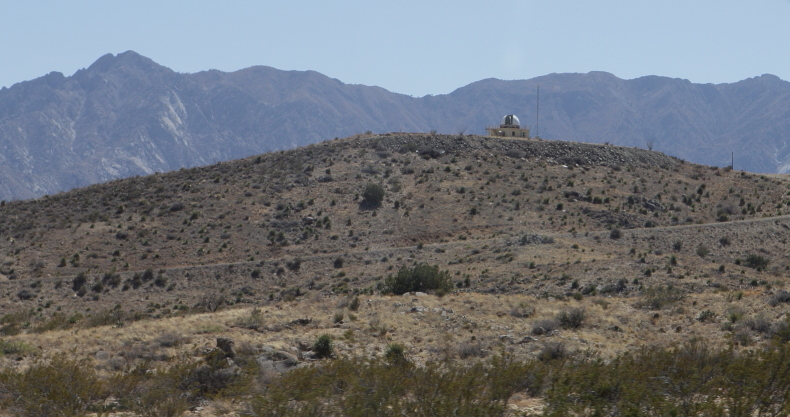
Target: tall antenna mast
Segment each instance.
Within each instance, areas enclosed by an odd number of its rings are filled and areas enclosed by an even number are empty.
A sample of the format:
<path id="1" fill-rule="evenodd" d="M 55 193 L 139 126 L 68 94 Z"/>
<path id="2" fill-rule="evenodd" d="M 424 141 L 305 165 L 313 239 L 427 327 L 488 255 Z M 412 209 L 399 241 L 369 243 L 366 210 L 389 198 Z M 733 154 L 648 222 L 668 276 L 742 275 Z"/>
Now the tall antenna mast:
<path id="1" fill-rule="evenodd" d="M 538 84 L 537 89 L 537 100 L 536 119 L 536 138 L 539 138 L 539 108 L 540 88 Z"/>

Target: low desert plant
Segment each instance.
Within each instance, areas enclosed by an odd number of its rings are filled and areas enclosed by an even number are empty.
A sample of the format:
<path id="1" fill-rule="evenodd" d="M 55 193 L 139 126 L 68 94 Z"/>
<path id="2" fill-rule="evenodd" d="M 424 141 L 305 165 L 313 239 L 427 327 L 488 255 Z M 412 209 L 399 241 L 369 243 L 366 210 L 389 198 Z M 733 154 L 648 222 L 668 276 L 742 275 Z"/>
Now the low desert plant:
<path id="1" fill-rule="evenodd" d="M 743 263 L 743 265 L 754 269 L 758 271 L 762 271 L 766 269 L 770 261 L 767 257 L 759 255 L 753 254 L 748 254 Z"/>
<path id="2" fill-rule="evenodd" d="M 644 298 L 636 303 L 636 308 L 645 308 L 653 310 L 659 310 L 671 305 L 682 299 L 684 295 L 682 291 L 670 285 L 647 288 L 643 293 Z"/>
<path id="3" fill-rule="evenodd" d="M 790 292 L 783 290 L 781 290 L 775 294 L 768 300 L 768 304 L 773 307 L 774 307 L 782 303 L 790 303 Z"/>
<path id="4" fill-rule="evenodd" d="M 17 416 L 84 416 L 91 405 L 101 397 L 101 382 L 93 367 L 87 360 L 70 359 L 62 355 L 57 355 L 47 362 L 38 362 L 21 372 L 6 371 L 0 374 L 0 391 L 4 391 L 8 394 L 10 399 L 7 409 Z"/>
<path id="5" fill-rule="evenodd" d="M 408 360 L 406 357 L 406 349 L 404 345 L 399 343 L 393 343 L 388 345 L 387 349 L 384 356 L 390 363 L 397 364 L 402 364 L 408 362 Z"/>
<path id="6" fill-rule="evenodd" d="M 565 358 L 568 354 L 565 345 L 561 342 L 550 342 L 546 343 L 538 355 L 538 359 L 542 361 L 549 361 L 554 360 L 561 359 Z"/>
<path id="7" fill-rule="evenodd" d="M 569 308 L 571 309 L 562 310 L 557 316 L 557 320 L 562 327 L 568 329 L 575 329 L 580 328 L 585 318 L 585 308 Z"/>
<path id="8" fill-rule="evenodd" d="M 312 349 L 316 356 L 320 358 L 328 358 L 334 356 L 334 347 L 331 335 L 327 334 L 321 334 L 314 343 Z"/>
<path id="9" fill-rule="evenodd" d="M 378 184 L 369 183 L 366 186 L 362 194 L 363 199 L 362 204 L 368 207 L 374 208 L 380 206 L 385 196 L 385 192 L 382 186 Z"/>
<path id="10" fill-rule="evenodd" d="M 473 357 L 482 358 L 487 356 L 487 352 L 483 349 L 482 344 L 478 341 L 473 342 L 465 342 L 459 345 L 457 352 L 459 357 L 462 359 L 465 359 Z"/>
<path id="11" fill-rule="evenodd" d="M 390 276 L 385 279 L 385 292 L 397 295 L 401 295 L 408 292 L 434 290 L 439 296 L 449 291 L 454 287 L 448 271 L 440 271 L 438 265 L 430 266 L 426 264 L 419 264 L 411 268 L 403 267 L 398 271 L 397 276 Z"/>
<path id="12" fill-rule="evenodd" d="M 543 335 L 551 332 L 558 329 L 560 325 L 558 321 L 554 319 L 546 319 L 542 320 L 539 320 L 534 323 L 532 327 L 532 333 L 535 335 Z"/>
<path id="13" fill-rule="evenodd" d="M 533 315 L 535 311 L 534 307 L 530 306 L 525 302 L 520 302 L 518 305 L 511 307 L 510 314 L 511 316 L 519 318 L 527 318 Z"/>
<path id="14" fill-rule="evenodd" d="M 697 320 L 701 322 L 705 322 L 713 320 L 717 315 L 712 310 L 706 309 L 699 313 Z"/>

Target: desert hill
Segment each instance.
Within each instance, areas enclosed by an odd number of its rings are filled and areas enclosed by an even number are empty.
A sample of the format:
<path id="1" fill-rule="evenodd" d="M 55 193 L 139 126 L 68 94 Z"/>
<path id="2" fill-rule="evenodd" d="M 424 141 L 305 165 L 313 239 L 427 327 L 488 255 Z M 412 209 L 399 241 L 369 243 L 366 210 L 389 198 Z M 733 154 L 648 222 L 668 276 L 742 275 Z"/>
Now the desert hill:
<path id="1" fill-rule="evenodd" d="M 109 372 L 144 359 L 166 363 L 181 354 L 195 355 L 218 337 L 231 337 L 248 350 L 263 345 L 286 351 L 306 346 L 319 334 L 329 331 L 342 355 L 380 357 L 389 342 L 403 343 L 414 361 L 422 363 L 442 357 L 481 358 L 503 350 L 523 358 L 535 358 L 562 344 L 563 351 L 594 351 L 608 357 L 646 345 L 664 345 L 701 338 L 717 344 L 736 341 L 742 348 L 765 342 L 784 324 L 790 226 L 787 179 L 694 164 L 654 151 L 609 145 L 539 140 L 516 140 L 465 135 L 389 134 L 357 136 L 196 168 L 119 180 L 31 200 L 7 202 L 0 206 L 0 304 L 3 341 L 42 348 L 4 357 L 4 364 L 15 369 L 35 359 L 70 350 Z M 444 297 L 429 294 L 385 295 L 387 277 L 422 263 L 448 272 L 454 288 Z M 561 327 L 556 316 L 575 311 L 586 315 L 577 327 Z M 378 185 L 384 193 L 380 201 L 365 191 Z"/>
<path id="2" fill-rule="evenodd" d="M 484 126 L 496 124 L 504 114 L 516 113 L 525 125 L 535 125 L 537 87 L 541 85 L 541 138 L 651 148 L 697 163 L 726 167 L 735 153 L 735 168 L 756 172 L 787 173 L 788 99 L 790 84 L 768 74 L 730 84 L 712 85 L 654 76 L 625 81 L 603 71 L 584 74 L 552 74 L 528 80 L 509 81 L 485 79 L 460 88 L 449 94 L 415 98 L 376 87 L 346 84 L 313 71 L 283 71 L 261 65 L 229 73 L 213 70 L 190 74 L 177 73 L 132 51 L 107 55 L 69 77 L 56 72 L 0 90 L 0 200 L 31 198 L 121 178 L 204 165 L 369 132 L 424 132 L 484 134 Z"/>
<path id="3" fill-rule="evenodd" d="M 45 303 L 68 310 L 93 303 L 112 305 L 138 291 L 167 300 L 183 292 L 182 302 L 194 307 L 202 291 L 194 291 L 195 283 L 213 276 L 215 289 L 237 290 L 255 283 L 255 295 L 238 296 L 238 300 L 259 301 L 297 287 L 318 286 L 320 291 L 373 290 L 390 271 L 417 261 L 447 266 L 459 282 L 468 277 L 473 291 L 563 295 L 574 280 L 580 286 L 609 284 L 643 275 L 646 269 L 664 270 L 671 255 L 688 260 L 655 277 L 642 278 L 643 285 L 675 278 L 678 284 L 700 285 L 681 277 L 708 275 L 752 252 L 783 253 L 788 186 L 782 179 L 690 164 L 656 152 L 605 145 L 544 141 L 507 140 L 473 136 L 389 135 L 350 138 L 208 166 L 116 181 L 33 200 L 5 203 L 1 209 L 3 285 L 8 286 L 5 308 Z M 368 184 L 381 184 L 385 194 L 380 206 L 368 207 L 360 196 Z M 89 277 L 75 305 L 71 280 L 80 273 Z M 156 284 L 132 279 L 147 269 L 163 279 Z M 714 276 L 728 281 L 745 279 L 737 270 Z M 770 266 L 780 276 L 785 265 L 779 256 Z M 51 299 L 41 298 L 54 284 L 60 286 Z M 695 253 L 703 245 L 709 253 L 702 258 Z M 558 277 L 564 285 L 546 285 Z M 339 257 L 344 268 L 333 267 Z M 622 237 L 611 239 L 612 229 Z M 346 278 L 336 279 L 341 270 Z"/>

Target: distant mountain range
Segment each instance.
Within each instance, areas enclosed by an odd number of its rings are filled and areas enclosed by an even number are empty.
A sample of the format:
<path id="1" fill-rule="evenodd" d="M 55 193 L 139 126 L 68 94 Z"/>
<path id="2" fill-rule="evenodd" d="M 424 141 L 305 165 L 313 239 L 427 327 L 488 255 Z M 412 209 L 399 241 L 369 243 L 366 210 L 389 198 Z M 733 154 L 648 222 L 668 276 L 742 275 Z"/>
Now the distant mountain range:
<path id="1" fill-rule="evenodd" d="M 56 72 L 0 90 L 0 200 L 31 198 L 113 179 L 195 166 L 367 132 L 426 132 L 483 134 L 485 126 L 497 124 L 504 114 L 517 114 L 524 124 L 535 125 L 536 91 L 540 85 L 540 137 L 551 139 L 648 147 L 698 163 L 727 166 L 734 151 L 736 169 L 758 172 L 790 173 L 790 83 L 769 74 L 730 84 L 694 84 L 686 80 L 650 76 L 625 81 L 603 71 L 584 74 L 552 74 L 528 80 L 510 81 L 487 79 L 462 87 L 449 94 L 416 98 L 375 87 L 346 84 L 313 71 L 285 71 L 259 66 L 228 73 L 213 70 L 192 74 L 179 74 L 130 50 L 117 55 L 108 54 L 69 77 Z"/>

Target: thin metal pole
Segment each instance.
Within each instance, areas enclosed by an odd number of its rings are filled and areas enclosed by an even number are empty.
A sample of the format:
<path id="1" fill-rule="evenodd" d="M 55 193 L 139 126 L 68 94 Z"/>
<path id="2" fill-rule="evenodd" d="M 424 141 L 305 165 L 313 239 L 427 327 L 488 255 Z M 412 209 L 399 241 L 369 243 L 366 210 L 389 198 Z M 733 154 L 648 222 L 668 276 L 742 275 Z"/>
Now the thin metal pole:
<path id="1" fill-rule="evenodd" d="M 537 89 L 537 100 L 536 119 L 536 138 L 539 138 L 539 108 L 540 88 L 538 84 Z"/>

